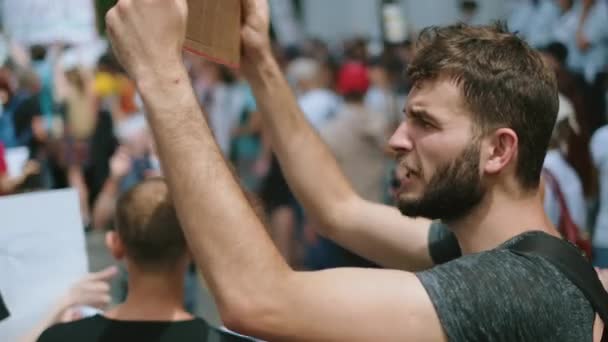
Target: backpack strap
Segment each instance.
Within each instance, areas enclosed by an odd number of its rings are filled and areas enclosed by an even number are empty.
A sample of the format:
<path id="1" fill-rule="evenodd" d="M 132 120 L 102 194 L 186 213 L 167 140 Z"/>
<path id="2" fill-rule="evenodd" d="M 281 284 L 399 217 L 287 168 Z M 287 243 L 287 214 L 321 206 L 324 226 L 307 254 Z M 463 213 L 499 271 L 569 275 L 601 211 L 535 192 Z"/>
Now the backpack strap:
<path id="1" fill-rule="evenodd" d="M 604 323 L 604 330 L 601 341 L 608 342 L 608 294 L 599 279 L 597 274 L 592 266 L 577 247 L 566 241 L 546 234 L 533 234 L 524 237 L 509 247 L 512 252 L 523 256 L 530 255 L 534 255 L 544 257 L 569 279 L 585 296 Z"/>

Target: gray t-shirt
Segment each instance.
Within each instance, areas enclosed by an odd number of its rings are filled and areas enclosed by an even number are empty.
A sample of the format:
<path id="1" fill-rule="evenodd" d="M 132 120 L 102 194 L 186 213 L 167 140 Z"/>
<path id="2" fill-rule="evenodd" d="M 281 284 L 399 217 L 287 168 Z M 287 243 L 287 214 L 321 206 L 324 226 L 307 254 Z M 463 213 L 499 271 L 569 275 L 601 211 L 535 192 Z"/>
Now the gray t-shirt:
<path id="1" fill-rule="evenodd" d="M 494 250 L 463 256 L 417 274 L 435 307 L 444 330 L 450 341 L 572 341 L 580 342 L 592 340 L 595 314 L 590 304 L 581 291 L 547 260 L 539 256 L 524 257 L 516 254 L 507 249 L 511 245 L 528 234 L 544 234 L 540 232 L 531 232 L 513 238 Z M 440 245 L 430 240 L 431 255 L 438 255 L 432 248 Z M 443 234 L 444 238 L 452 238 L 447 234 Z M 452 250 L 456 250 L 458 246 L 451 246 Z M 435 226 L 435 234 L 439 227 Z"/>

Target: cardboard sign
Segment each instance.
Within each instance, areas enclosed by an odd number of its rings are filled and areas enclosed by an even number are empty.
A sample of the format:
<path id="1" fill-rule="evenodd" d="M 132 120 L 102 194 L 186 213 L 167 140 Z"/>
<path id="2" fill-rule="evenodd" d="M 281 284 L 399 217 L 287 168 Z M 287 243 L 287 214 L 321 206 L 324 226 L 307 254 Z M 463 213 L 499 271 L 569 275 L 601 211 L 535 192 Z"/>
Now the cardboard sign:
<path id="1" fill-rule="evenodd" d="M 240 60 L 241 0 L 188 0 L 189 12 L 185 49 L 213 61 L 235 68 L 239 66 Z"/>

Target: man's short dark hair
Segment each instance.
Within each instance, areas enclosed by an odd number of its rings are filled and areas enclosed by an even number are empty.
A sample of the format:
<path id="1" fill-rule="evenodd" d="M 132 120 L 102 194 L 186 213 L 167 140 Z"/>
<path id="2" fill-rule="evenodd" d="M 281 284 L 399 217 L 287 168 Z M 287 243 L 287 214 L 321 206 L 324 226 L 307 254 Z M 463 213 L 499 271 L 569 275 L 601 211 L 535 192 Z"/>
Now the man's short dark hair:
<path id="1" fill-rule="evenodd" d="M 184 257 L 187 252 L 186 242 L 173 204 L 165 181 L 161 178 L 154 178 L 142 182 L 131 189 L 120 197 L 117 203 L 115 227 L 120 238 L 125 247 L 127 256 L 140 267 L 149 270 L 163 270 L 172 268 Z"/>
<path id="2" fill-rule="evenodd" d="M 538 188 L 543 163 L 558 111 L 558 92 L 554 73 L 543 61 L 540 55 L 514 34 L 508 32 L 506 25 L 499 22 L 493 25 L 476 27 L 463 24 L 441 27 L 430 27 L 421 32 L 418 42 L 418 50 L 408 70 L 408 75 L 414 83 L 430 79 L 434 79 L 441 75 L 448 76 L 460 86 L 467 107 L 473 114 L 475 123 L 483 135 L 501 127 L 507 127 L 514 130 L 519 140 L 517 167 L 517 178 L 525 190 Z"/>

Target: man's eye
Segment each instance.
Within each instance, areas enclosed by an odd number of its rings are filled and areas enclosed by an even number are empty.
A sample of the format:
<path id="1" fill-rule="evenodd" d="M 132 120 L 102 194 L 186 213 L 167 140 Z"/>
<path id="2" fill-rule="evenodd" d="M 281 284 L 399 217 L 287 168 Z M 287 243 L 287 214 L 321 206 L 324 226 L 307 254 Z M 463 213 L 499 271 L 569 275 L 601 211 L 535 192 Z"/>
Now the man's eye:
<path id="1" fill-rule="evenodd" d="M 414 122 L 421 127 L 425 129 L 430 129 L 434 127 L 430 122 L 429 124 L 429 122 L 417 117 L 413 117 Z"/>

